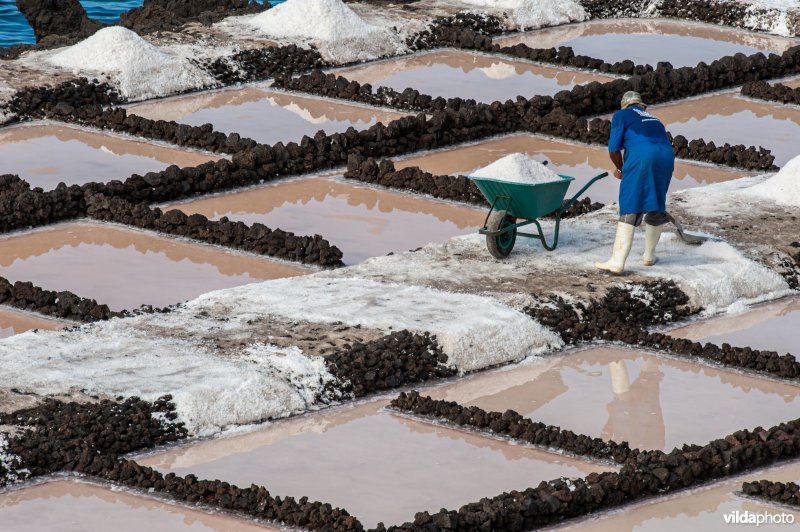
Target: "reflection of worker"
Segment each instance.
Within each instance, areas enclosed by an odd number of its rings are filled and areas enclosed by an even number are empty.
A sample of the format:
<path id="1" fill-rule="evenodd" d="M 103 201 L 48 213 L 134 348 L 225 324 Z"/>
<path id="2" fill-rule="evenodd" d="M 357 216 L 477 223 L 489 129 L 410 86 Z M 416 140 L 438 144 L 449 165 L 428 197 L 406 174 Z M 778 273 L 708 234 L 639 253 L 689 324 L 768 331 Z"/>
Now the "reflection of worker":
<path id="1" fill-rule="evenodd" d="M 656 263 L 654 252 L 666 220 L 666 196 L 674 167 L 674 152 L 663 124 L 654 116 L 647 112 L 638 92 L 630 91 L 623 95 L 621 103 L 622 109 L 614 114 L 608 147 L 611 160 L 616 168 L 614 176 L 621 180 L 619 194 L 619 210 L 620 214 L 616 237 L 611 258 L 605 262 L 596 264 L 597 268 L 617 274 L 622 273 L 631 247 L 635 228 L 644 220 L 646 237 L 643 264 L 650 266 Z M 622 149 L 625 150 L 623 163 Z"/>
<path id="2" fill-rule="evenodd" d="M 656 361 L 649 357 L 644 359 L 638 378 L 631 384 L 624 360 L 614 361 L 609 364 L 614 398 L 607 406 L 608 420 L 603 429 L 602 438 L 629 441 L 632 447 L 650 450 L 662 450 L 665 445 L 665 429 L 660 400 L 660 385 L 663 375 Z"/>

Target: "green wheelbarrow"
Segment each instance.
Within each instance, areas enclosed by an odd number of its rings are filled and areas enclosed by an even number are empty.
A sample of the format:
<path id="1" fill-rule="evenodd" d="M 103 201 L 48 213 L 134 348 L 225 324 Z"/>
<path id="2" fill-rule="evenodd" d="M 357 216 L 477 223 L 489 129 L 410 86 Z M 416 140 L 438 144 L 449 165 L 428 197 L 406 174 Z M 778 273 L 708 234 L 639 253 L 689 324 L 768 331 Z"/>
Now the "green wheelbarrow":
<path id="1" fill-rule="evenodd" d="M 537 184 L 516 183 L 487 178 L 470 177 L 491 205 L 483 227 L 478 233 L 485 235 L 489 252 L 497 259 L 504 259 L 508 257 L 515 245 L 517 236 L 539 239 L 546 250 L 551 251 L 557 248 L 561 218 L 568 208 L 595 182 L 607 176 L 607 172 L 594 177 L 569 200 L 564 201 L 569 185 L 575 178 L 568 176 L 559 176 L 561 180 Z M 541 225 L 537 219 L 549 215 L 555 216 L 555 226 L 552 244 L 548 244 Z M 534 224 L 539 234 L 518 232 L 518 228 Z M 524 220 L 518 223 L 518 219 Z"/>

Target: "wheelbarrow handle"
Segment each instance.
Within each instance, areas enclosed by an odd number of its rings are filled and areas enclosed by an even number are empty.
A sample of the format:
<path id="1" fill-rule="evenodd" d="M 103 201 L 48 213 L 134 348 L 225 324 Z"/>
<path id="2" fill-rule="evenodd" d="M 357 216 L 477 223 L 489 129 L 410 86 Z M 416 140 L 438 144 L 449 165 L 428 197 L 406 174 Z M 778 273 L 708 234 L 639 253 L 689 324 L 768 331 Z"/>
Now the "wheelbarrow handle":
<path id="1" fill-rule="evenodd" d="M 597 181 L 608 176 L 610 174 L 607 172 L 603 172 L 590 180 L 570 199 L 559 209 L 558 214 L 563 214 L 581 195 Z"/>

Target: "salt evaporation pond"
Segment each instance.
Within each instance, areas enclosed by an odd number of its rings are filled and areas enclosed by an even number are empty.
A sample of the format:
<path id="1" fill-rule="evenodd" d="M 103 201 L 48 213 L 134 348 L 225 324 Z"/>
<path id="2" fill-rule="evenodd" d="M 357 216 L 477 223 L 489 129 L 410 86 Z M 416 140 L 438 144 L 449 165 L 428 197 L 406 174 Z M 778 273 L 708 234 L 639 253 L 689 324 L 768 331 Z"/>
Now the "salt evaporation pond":
<path id="1" fill-rule="evenodd" d="M 106 182 L 114 179 L 125 180 L 134 173 L 141 174 L 161 170 L 173 164 L 183 167 L 199 165 L 219 157 L 193 151 L 181 150 L 129 138 L 49 123 L 0 128 L 0 159 L 3 173 L 17 174 L 33 186 L 52 191 L 61 181 L 67 185 L 82 184 L 93 181 Z"/>
<path id="2" fill-rule="evenodd" d="M 670 450 L 686 443 L 701 445 L 742 428 L 767 427 L 796 418 L 800 402 L 800 387 L 722 369 L 633 350 L 603 347 L 583 350 L 493 372 L 485 373 L 432 390 L 433 397 L 502 412 L 510 408 L 531 419 L 607 440 L 628 441 L 633 448 Z"/>
<path id="3" fill-rule="evenodd" d="M 66 290 L 108 305 L 112 310 L 133 309 L 145 304 L 164 306 L 187 300 L 209 291 L 236 286 L 256 281 L 300 275 L 309 271 L 301 267 L 210 246 L 192 244 L 176 239 L 104 224 L 80 222 L 64 224 L 26 233 L 18 233 L 0 238 L 0 274 L 11 281 L 29 281 L 46 289 L 59 291 Z"/>
<path id="4" fill-rule="evenodd" d="M 452 508 L 512 489 L 524 489 L 558 477 L 583 477 L 592 472 L 611 471 L 612 467 L 408 419 L 380 411 L 387 402 L 379 401 L 355 406 L 350 406 L 277 422 L 260 430 L 248 434 L 199 442 L 136 461 L 166 473 L 194 474 L 201 478 L 216 478 L 241 486 L 248 486 L 252 483 L 267 485 L 273 495 L 305 497 L 345 508 L 366 526 L 372 527 L 379 522 L 398 523 L 413 520 L 415 513 L 424 510 L 434 512 L 443 507 Z"/>
<path id="5" fill-rule="evenodd" d="M 135 105 L 128 108 L 129 112 L 152 119 L 173 120 L 180 123 L 196 126 L 211 123 L 217 131 L 238 134 L 266 144 L 273 144 L 279 141 L 286 143 L 290 141 L 300 142 L 304 135 L 312 137 L 322 128 L 327 133 L 344 132 L 350 127 L 365 129 L 378 122 L 386 124 L 403 116 L 405 114 L 385 110 L 341 103 L 336 101 L 284 93 L 257 87 L 246 87 L 177 97 Z"/>
<path id="6" fill-rule="evenodd" d="M 214 514 L 185 506 L 176 505 L 148 496 L 137 494 L 83 481 L 59 479 L 11 491 L 0 493 L 0 530 L 34 532 L 104 532 L 112 529 L 116 532 L 170 532 L 179 531 L 202 532 L 261 532 L 279 529 L 267 527 L 224 514 Z"/>
<path id="7" fill-rule="evenodd" d="M 66 323 L 61 322 L 4 307 L 0 307 L 0 338 L 6 338 L 32 329 L 56 330 L 65 327 Z"/>
<path id="8" fill-rule="evenodd" d="M 466 175 L 512 153 L 524 153 L 541 161 L 547 160 L 557 173 L 574 177 L 567 195 L 573 195 L 594 176 L 610 170 L 612 166 L 605 147 L 565 142 L 526 134 L 498 138 L 470 145 L 397 160 L 395 164 L 397 169 L 416 166 L 435 175 Z M 741 170 L 692 163 L 678 160 L 670 186 L 671 192 L 703 185 L 737 179 L 748 174 Z M 610 176 L 595 183 L 586 193 L 593 201 L 608 203 L 617 201 L 619 182 Z"/>
<path id="9" fill-rule="evenodd" d="M 689 530 L 693 532 L 716 532 L 730 528 L 734 530 L 783 531 L 793 529 L 791 524 L 762 524 L 758 526 L 737 524 L 726 525 L 725 518 L 735 512 L 748 512 L 762 515 L 766 512 L 774 516 L 787 515 L 795 525 L 800 522 L 800 510 L 744 497 L 740 494 L 742 483 L 765 479 L 783 482 L 797 482 L 800 478 L 800 464 L 796 461 L 788 464 L 760 470 L 720 481 L 707 486 L 647 500 L 565 524 L 553 529 L 563 531 L 596 532 L 663 532 L 679 530 Z"/>
<path id="10" fill-rule="evenodd" d="M 757 52 L 770 53 L 781 53 L 797 43 L 790 39 L 714 25 L 671 20 L 639 19 L 612 19 L 608 20 L 597 20 L 542 29 L 495 40 L 502 46 L 512 46 L 522 43 L 534 48 L 557 48 L 561 46 L 571 47 L 576 55 L 585 55 L 612 63 L 630 60 L 637 64 L 649 64 L 654 67 L 660 62 L 670 62 L 674 67 L 695 66 L 701 61 L 709 63 L 722 57 L 739 53 L 750 55 Z"/>
<path id="11" fill-rule="evenodd" d="M 227 218 L 249 224 L 256 222 L 303 234 L 321 234 L 344 252 L 344 263 L 356 264 L 370 257 L 415 249 L 431 242 L 443 242 L 453 236 L 473 232 L 483 225 L 485 213 L 481 210 L 417 196 L 370 187 L 354 185 L 327 177 L 313 177 L 286 181 L 268 186 L 205 198 L 171 206 L 190 214 L 199 213 L 211 219 Z"/>
<path id="12" fill-rule="evenodd" d="M 669 334 L 676 337 L 685 338 L 704 343 L 709 342 L 719 345 L 725 343 L 739 347 L 751 347 L 755 349 L 776 351 L 780 354 L 788 353 L 800 356 L 800 297 L 791 297 L 778 301 L 756 306 L 742 313 L 713 318 L 671 330 Z"/>
<path id="13" fill-rule="evenodd" d="M 334 72 L 352 81 L 372 84 L 374 88 L 385 85 L 400 92 L 410 87 L 423 94 L 448 98 L 459 97 L 488 103 L 513 99 L 520 95 L 529 98 L 535 95 L 553 95 L 562 90 L 569 90 L 575 85 L 588 83 L 592 81 L 606 82 L 616 78 L 600 74 L 540 65 L 481 54 L 450 50 L 444 50 L 383 61 L 368 65 L 339 70 Z"/>
<path id="14" fill-rule="evenodd" d="M 770 150 L 775 157 L 775 164 L 780 167 L 800 153 L 800 107 L 743 98 L 734 93 L 726 93 L 705 96 L 685 101 L 651 107 L 647 110 L 662 120 L 668 131 L 675 135 L 683 135 L 689 140 L 702 138 L 719 146 L 725 143 L 762 147 Z"/>

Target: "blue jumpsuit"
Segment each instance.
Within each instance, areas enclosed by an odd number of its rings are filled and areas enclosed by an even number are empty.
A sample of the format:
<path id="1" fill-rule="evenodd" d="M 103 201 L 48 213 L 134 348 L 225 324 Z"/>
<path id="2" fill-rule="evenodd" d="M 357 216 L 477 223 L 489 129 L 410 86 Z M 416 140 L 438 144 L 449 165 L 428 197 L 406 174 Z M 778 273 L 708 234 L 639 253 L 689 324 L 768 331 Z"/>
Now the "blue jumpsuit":
<path id="1" fill-rule="evenodd" d="M 666 196 L 674 168 L 674 152 L 662 122 L 639 106 L 632 106 L 614 113 L 612 120 L 611 131 L 608 147 L 609 152 L 620 152 L 624 149 L 624 164 L 622 170 L 623 177 L 620 184 L 619 197 L 620 215 L 654 212 L 664 212 L 666 208 Z"/>

